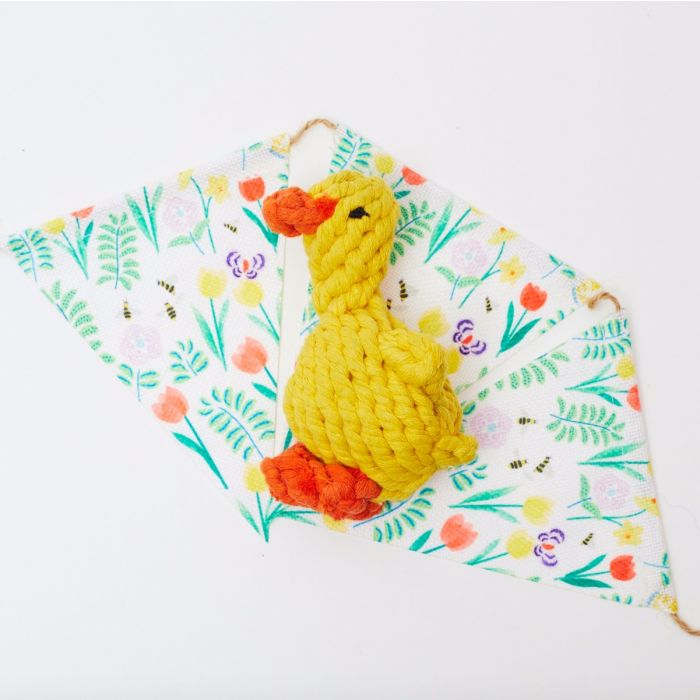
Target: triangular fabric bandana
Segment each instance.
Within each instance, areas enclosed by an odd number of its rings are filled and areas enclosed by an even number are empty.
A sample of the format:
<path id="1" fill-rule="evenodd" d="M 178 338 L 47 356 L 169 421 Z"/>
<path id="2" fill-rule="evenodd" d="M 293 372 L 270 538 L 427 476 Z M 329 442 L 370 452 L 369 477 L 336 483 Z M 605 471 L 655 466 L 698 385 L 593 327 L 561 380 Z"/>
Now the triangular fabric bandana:
<path id="1" fill-rule="evenodd" d="M 338 125 L 329 172 L 349 169 L 385 179 L 401 206 L 388 273 L 381 287 L 393 313 L 410 327 L 437 339 L 447 350 L 451 380 L 462 405 L 465 430 L 479 439 L 476 460 L 441 472 L 405 501 L 385 503 L 381 512 L 365 522 L 335 521 L 308 510 L 281 504 L 270 496 L 258 462 L 274 454 L 275 434 L 286 434 L 285 447 L 293 440 L 275 403 L 283 384 L 278 373 L 284 245 L 295 245 L 271 234 L 261 213 L 262 198 L 287 184 L 289 137 L 284 135 L 239 151 L 217 166 L 194 170 L 129 192 L 104 205 L 82 209 L 11 235 L 6 246 L 23 272 L 150 414 L 154 422 L 168 427 L 257 533 L 266 540 L 290 520 L 333 529 L 484 569 L 675 614 L 677 610 L 644 431 L 628 319 L 620 309 L 595 324 L 583 316 L 578 330 L 543 353 L 528 349 L 602 291 L 597 282 L 419 174 L 350 129 Z M 290 346 L 296 350 L 318 320 L 309 301 Z M 285 271 L 297 286 L 305 270 Z M 516 367 L 499 376 L 507 362 Z"/>

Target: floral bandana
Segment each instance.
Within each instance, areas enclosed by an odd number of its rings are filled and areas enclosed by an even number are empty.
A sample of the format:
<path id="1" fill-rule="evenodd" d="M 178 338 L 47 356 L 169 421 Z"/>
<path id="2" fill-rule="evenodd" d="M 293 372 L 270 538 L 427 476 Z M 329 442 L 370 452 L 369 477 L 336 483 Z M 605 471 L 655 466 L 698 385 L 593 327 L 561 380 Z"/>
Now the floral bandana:
<path id="1" fill-rule="evenodd" d="M 619 602 L 677 612 L 645 436 L 628 320 L 623 311 L 615 311 L 600 323 L 583 325 L 576 334 L 540 355 L 527 346 L 569 317 L 601 289 L 598 283 L 400 163 L 357 133 L 340 126 L 329 171 L 349 169 L 385 178 L 401 206 L 388 273 L 381 288 L 394 314 L 412 328 L 421 330 L 446 346 L 452 383 L 462 404 L 465 428 L 480 441 L 476 460 L 439 473 L 406 501 L 386 503 L 381 513 L 363 522 L 339 522 L 272 500 L 258 463 L 275 452 L 275 434 L 285 435 L 285 447 L 293 440 L 277 408 L 284 240 L 269 231 L 260 214 L 262 198 L 287 184 L 289 138 L 285 135 L 238 151 L 226 162 L 134 190 L 102 206 L 85 208 L 11 235 L 5 245 L 23 273 L 86 342 L 155 422 L 166 427 L 239 511 L 254 532 L 266 540 L 290 520 L 333 529 L 467 565 L 587 593 Z M 298 324 L 296 350 L 317 319 L 309 301 Z M 490 382 L 501 364 L 517 356 L 517 369 Z"/>

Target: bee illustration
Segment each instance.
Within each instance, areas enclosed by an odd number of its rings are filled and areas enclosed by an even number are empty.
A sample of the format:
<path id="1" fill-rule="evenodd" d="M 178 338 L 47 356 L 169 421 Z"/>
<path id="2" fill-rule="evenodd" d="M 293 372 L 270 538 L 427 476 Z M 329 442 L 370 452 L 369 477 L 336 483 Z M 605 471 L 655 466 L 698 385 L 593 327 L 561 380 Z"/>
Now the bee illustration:
<path id="1" fill-rule="evenodd" d="M 174 284 L 170 282 L 163 280 L 157 280 L 157 286 L 161 287 L 171 294 L 175 294 L 176 288 Z"/>
<path id="2" fill-rule="evenodd" d="M 590 532 L 581 542 L 582 545 L 587 546 L 591 543 L 594 537 L 594 532 Z"/>
<path id="3" fill-rule="evenodd" d="M 400 279 L 398 283 L 399 287 L 399 295 L 401 300 L 404 301 L 409 297 L 408 289 L 406 284 L 404 280 Z"/>
<path id="4" fill-rule="evenodd" d="M 228 229 L 231 233 L 236 234 L 238 233 L 238 229 L 236 224 L 226 223 L 223 224 L 226 229 Z"/>
<path id="5" fill-rule="evenodd" d="M 533 425 L 537 423 L 536 419 L 531 418 L 523 416 L 517 419 L 519 420 L 517 421 L 519 425 Z"/>
<path id="6" fill-rule="evenodd" d="M 535 467 L 535 472 L 539 473 L 539 474 L 543 473 L 548 464 L 550 463 L 551 459 L 548 455 Z"/>
<path id="7" fill-rule="evenodd" d="M 508 465 L 510 469 L 515 470 L 523 468 L 527 464 L 527 460 L 525 459 L 518 459 L 520 458 L 512 460 Z"/>
<path id="8" fill-rule="evenodd" d="M 175 308 L 169 302 L 165 302 L 164 304 L 166 312 L 168 316 L 171 320 L 176 320 L 177 316 L 177 314 Z"/>
<path id="9" fill-rule="evenodd" d="M 390 310 L 391 310 L 392 306 L 392 300 L 391 298 L 387 298 L 386 301 L 387 309 Z"/>
<path id="10" fill-rule="evenodd" d="M 127 320 L 127 321 L 132 319 L 132 311 L 129 306 L 128 301 L 125 299 L 123 302 L 122 312 L 123 318 Z"/>
<path id="11" fill-rule="evenodd" d="M 486 296 L 485 301 L 485 311 L 489 313 L 493 311 L 493 306 L 490 298 Z"/>

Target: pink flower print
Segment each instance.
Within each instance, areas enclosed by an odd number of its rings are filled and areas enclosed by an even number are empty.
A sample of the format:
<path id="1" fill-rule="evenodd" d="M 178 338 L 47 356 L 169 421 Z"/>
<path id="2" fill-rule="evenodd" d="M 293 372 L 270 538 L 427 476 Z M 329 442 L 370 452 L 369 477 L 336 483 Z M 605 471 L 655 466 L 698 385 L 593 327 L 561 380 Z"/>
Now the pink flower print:
<path id="1" fill-rule="evenodd" d="M 618 510 L 624 506 L 627 500 L 630 488 L 628 484 L 617 476 L 611 474 L 598 479 L 595 484 L 593 490 L 597 504 L 601 506 L 603 510 Z"/>
<path id="2" fill-rule="evenodd" d="M 487 257 L 483 247 L 479 241 L 472 239 L 463 238 L 454 245 L 452 249 L 452 260 L 453 266 L 458 274 L 462 275 L 471 276 L 477 275 L 483 269 L 487 262 Z"/>
<path id="3" fill-rule="evenodd" d="M 505 442 L 512 426 L 512 421 L 510 417 L 493 406 L 485 406 L 476 412 L 474 416 L 469 422 L 469 428 L 477 440 L 480 448 L 497 448 L 502 446 Z"/>
<path id="4" fill-rule="evenodd" d="M 135 366 L 140 366 L 158 357 L 161 353 L 161 346 L 159 333 L 155 328 L 136 325 L 130 325 L 123 337 L 120 348 L 122 355 L 126 358 L 128 362 Z"/>
<path id="5" fill-rule="evenodd" d="M 196 205 L 192 200 L 180 197 L 175 197 L 170 199 L 165 209 L 163 217 L 166 224 L 173 230 L 177 232 L 181 232 L 190 231 L 199 220 L 198 210 Z"/>

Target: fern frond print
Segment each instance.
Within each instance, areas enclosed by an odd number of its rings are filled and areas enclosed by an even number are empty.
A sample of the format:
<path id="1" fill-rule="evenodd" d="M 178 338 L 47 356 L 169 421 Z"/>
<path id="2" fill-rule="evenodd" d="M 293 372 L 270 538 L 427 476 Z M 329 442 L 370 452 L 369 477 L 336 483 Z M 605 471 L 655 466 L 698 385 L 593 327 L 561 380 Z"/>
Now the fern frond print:
<path id="1" fill-rule="evenodd" d="M 135 227 L 128 222 L 128 215 L 122 212 L 121 216 L 109 214 L 109 224 L 103 224 L 99 227 L 103 232 L 98 237 L 98 259 L 101 263 L 101 269 L 103 273 L 97 280 L 98 286 L 112 281 L 113 288 L 117 289 L 120 285 L 127 290 L 131 290 L 133 282 L 140 279 L 139 262 L 133 257 L 138 251 L 134 244 L 137 238 L 134 234 Z"/>
<path id="2" fill-rule="evenodd" d="M 630 350 L 632 344 L 628 329 L 628 323 L 626 318 L 615 318 L 609 322 L 598 324 L 573 340 L 583 343 L 582 359 L 603 360 L 624 355 Z"/>
<path id="3" fill-rule="evenodd" d="M 177 342 L 177 350 L 172 351 L 168 354 L 175 361 L 169 366 L 174 375 L 174 381 L 176 384 L 185 382 L 198 375 L 206 369 L 209 365 L 209 361 L 205 354 L 195 348 L 192 340 Z"/>
<path id="4" fill-rule="evenodd" d="M 331 162 L 331 172 L 336 172 L 347 169 L 354 170 L 366 174 L 369 172 L 369 163 L 372 153 L 372 145 L 362 137 L 358 135 L 349 129 L 345 129 L 343 134 L 339 140 Z"/>
<path id="5" fill-rule="evenodd" d="M 568 407 L 563 398 L 557 397 L 557 412 L 549 414 L 554 420 L 547 425 L 547 429 L 555 434 L 554 439 L 559 442 L 564 440 L 570 443 L 577 439 L 586 445 L 589 441 L 596 446 L 601 444 L 606 447 L 612 442 L 620 441 L 623 437 L 622 433 L 625 426 L 624 422 L 618 422 L 616 412 L 608 411 L 607 407 L 584 403 L 578 405 L 572 402 Z"/>
<path id="6" fill-rule="evenodd" d="M 431 210 L 428 201 L 423 201 L 419 207 L 413 202 L 409 202 L 408 206 L 400 205 L 400 215 L 395 232 L 393 247 L 389 257 L 392 265 L 396 264 L 399 256 L 403 256 L 407 246 L 415 246 L 417 239 L 422 239 L 431 229 L 430 221 L 435 217 L 437 211 Z"/>
<path id="7" fill-rule="evenodd" d="M 18 264 L 24 273 L 30 275 L 36 283 L 39 270 L 53 270 L 53 255 L 46 236 L 39 230 L 25 230 L 23 234 L 11 237 L 8 242 L 9 250 L 13 253 Z"/>

